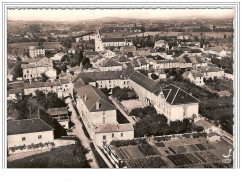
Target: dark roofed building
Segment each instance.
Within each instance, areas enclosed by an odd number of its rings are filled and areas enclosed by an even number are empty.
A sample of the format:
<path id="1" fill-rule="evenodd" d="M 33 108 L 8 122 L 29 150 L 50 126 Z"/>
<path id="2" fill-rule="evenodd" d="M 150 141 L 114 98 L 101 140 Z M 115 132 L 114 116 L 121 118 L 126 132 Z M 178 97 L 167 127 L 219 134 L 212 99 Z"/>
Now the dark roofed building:
<path id="1" fill-rule="evenodd" d="M 160 89 L 161 88 L 160 84 L 146 76 L 137 71 L 133 73 L 130 79 L 134 82 L 141 86 L 147 90 L 151 92 L 154 92 Z"/>
<path id="2" fill-rule="evenodd" d="M 103 111 L 112 110 L 116 110 L 115 106 L 113 104 L 105 94 L 99 89 L 95 87 L 88 85 L 86 85 L 77 89 L 76 88 L 77 94 L 77 96 L 81 99 L 86 106 L 89 112 Z M 98 109 L 96 105 L 96 104 L 99 104 Z"/>
<path id="3" fill-rule="evenodd" d="M 102 38 L 102 42 L 106 43 L 107 42 L 126 42 L 124 38 Z"/>
<path id="4" fill-rule="evenodd" d="M 199 101 L 194 97 L 186 92 L 180 88 L 176 86 L 171 84 L 163 88 L 162 91 L 167 102 L 172 105 L 187 104 L 194 103 L 198 103 Z"/>

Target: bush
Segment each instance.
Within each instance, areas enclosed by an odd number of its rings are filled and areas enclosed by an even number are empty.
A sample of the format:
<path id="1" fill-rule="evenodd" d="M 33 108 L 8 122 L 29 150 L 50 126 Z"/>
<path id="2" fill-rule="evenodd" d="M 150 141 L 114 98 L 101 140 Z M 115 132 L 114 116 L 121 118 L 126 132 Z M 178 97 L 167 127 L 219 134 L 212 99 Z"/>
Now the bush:
<path id="1" fill-rule="evenodd" d="M 147 143 L 146 139 L 134 139 L 132 140 L 115 140 L 111 141 L 110 145 L 115 145 L 113 146 L 117 147 L 132 145 L 145 144 Z"/>

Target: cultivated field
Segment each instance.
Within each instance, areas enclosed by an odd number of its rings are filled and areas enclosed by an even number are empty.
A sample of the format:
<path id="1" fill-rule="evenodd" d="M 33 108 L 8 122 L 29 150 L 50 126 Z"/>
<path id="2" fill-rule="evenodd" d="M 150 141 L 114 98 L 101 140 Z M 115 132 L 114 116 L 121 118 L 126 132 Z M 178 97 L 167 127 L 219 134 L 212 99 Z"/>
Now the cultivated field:
<path id="1" fill-rule="evenodd" d="M 141 144 L 133 146 L 129 146 L 113 147 L 116 152 L 119 156 L 124 161 L 128 168 L 159 168 L 176 167 L 181 168 L 198 167 L 202 167 L 206 168 L 210 167 L 219 168 L 231 168 L 233 164 L 223 164 L 222 161 L 224 159 L 223 155 L 227 155 L 229 150 L 233 147 L 223 140 L 214 142 L 209 142 L 204 138 L 191 138 L 175 140 L 163 141 L 155 141 L 153 145 L 147 144 Z"/>

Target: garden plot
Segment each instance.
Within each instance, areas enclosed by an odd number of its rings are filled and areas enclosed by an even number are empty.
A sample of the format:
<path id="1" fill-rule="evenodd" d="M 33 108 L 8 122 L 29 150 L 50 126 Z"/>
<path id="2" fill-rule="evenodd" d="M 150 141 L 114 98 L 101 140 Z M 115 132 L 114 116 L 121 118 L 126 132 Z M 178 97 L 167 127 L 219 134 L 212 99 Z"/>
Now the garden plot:
<path id="1" fill-rule="evenodd" d="M 123 107 L 125 107 L 128 112 L 129 113 L 130 113 L 132 109 L 139 108 L 143 108 L 147 106 L 148 105 L 146 105 L 140 101 L 138 100 L 123 100 L 122 102 L 121 100 L 121 105 L 122 103 Z"/>
<path id="2" fill-rule="evenodd" d="M 156 156 L 150 156 L 152 157 L 148 157 L 140 159 L 132 159 L 125 161 L 126 164 L 128 168 L 167 168 L 168 166 L 165 162 L 165 161 L 160 158 L 162 157 Z"/>
<path id="3" fill-rule="evenodd" d="M 126 159 L 130 159 L 143 158 L 145 157 L 139 149 L 138 146 L 127 146 L 117 147 L 117 148 L 113 146 L 116 152 L 121 158 L 125 160 Z"/>

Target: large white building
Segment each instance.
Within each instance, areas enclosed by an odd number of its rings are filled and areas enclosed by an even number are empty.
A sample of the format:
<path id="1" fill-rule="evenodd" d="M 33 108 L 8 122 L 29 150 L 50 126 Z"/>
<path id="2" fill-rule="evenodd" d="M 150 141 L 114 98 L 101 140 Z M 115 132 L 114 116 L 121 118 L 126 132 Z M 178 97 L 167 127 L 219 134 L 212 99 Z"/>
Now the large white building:
<path id="1" fill-rule="evenodd" d="M 142 74 L 137 71 L 129 71 L 124 71 L 97 72 L 89 73 L 82 73 L 74 78 L 71 82 L 75 83 L 79 81 L 81 85 L 87 84 L 101 88 L 106 88 L 111 89 L 117 86 L 122 87 L 120 88 L 126 87 L 133 88 L 137 94 L 140 100 L 148 105 L 153 105 L 156 109 L 158 113 L 162 113 L 167 117 L 169 121 L 182 120 L 186 118 L 192 118 L 198 115 L 198 111 L 199 101 L 191 95 L 187 93 L 183 90 L 173 85 L 170 85 L 164 88 L 161 88 L 160 84 Z"/>
<path id="2" fill-rule="evenodd" d="M 95 51 L 103 51 L 107 48 L 112 47 L 118 47 L 131 46 L 133 45 L 132 42 L 128 42 L 125 38 L 104 38 L 102 37 L 100 31 L 99 33 L 99 29 L 97 29 L 97 31 L 95 35 Z"/>
<path id="3" fill-rule="evenodd" d="M 93 86 L 84 84 L 79 86 L 75 85 L 74 92 L 75 90 L 75 95 L 76 105 L 81 117 L 89 130 L 90 136 L 94 141 L 97 145 L 101 146 L 109 143 L 113 140 L 117 140 L 134 139 L 134 132 L 133 125 L 129 121 L 119 124 L 117 114 L 117 109 L 105 94 L 99 89 Z"/>
<path id="4" fill-rule="evenodd" d="M 198 114 L 199 101 L 195 98 L 178 87 L 173 85 L 166 86 L 165 88 L 161 88 L 160 84 L 156 82 L 142 74 L 137 71 L 133 73 L 130 79 L 130 84 L 137 94 L 140 100 L 148 105 L 153 105 L 158 113 L 163 114 L 167 117 L 169 121 L 182 120 L 186 118 L 192 118 L 199 115 Z"/>
<path id="5" fill-rule="evenodd" d="M 50 79 L 55 79 L 57 75 L 56 71 L 53 67 L 53 63 L 51 59 L 44 57 L 44 58 L 33 60 L 28 62 L 27 60 L 26 64 L 24 61 L 21 65 L 22 70 L 23 74 L 23 79 L 26 80 L 38 78 L 42 77 L 41 76 L 41 74 L 45 73 L 49 78 Z"/>
<path id="6" fill-rule="evenodd" d="M 45 56 L 45 50 L 43 46 L 30 46 L 28 47 L 29 55 L 31 58 L 35 58 L 41 56 Z"/>

